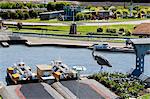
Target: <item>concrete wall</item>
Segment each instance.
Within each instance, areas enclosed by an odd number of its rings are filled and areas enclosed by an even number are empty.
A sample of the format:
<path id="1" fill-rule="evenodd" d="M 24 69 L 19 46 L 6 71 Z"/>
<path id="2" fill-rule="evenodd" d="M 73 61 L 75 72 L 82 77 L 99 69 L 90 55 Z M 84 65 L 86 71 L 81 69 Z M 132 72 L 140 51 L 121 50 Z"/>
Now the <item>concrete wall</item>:
<path id="1" fill-rule="evenodd" d="M 5 85 L 1 82 L 0 83 L 0 95 L 1 95 L 3 99 L 10 99 L 10 96 L 11 98 L 12 99 L 13 99 L 10 94 L 8 92 Z"/>

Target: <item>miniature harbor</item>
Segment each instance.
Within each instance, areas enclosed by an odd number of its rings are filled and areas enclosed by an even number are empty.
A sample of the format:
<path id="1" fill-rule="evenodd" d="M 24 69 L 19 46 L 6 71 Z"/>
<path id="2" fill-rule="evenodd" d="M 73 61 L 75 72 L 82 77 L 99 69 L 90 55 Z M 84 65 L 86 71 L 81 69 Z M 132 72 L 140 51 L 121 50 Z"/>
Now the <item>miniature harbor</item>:
<path id="1" fill-rule="evenodd" d="M 13 85 L 6 86 L 1 83 L 1 87 L 0 91 L 4 94 L 0 94 L 6 99 L 10 99 L 9 98 L 11 95 L 11 99 L 31 99 L 29 98 L 36 99 L 42 99 L 40 98 L 49 99 L 90 99 L 94 97 L 94 99 L 102 99 L 111 98 L 115 99 L 119 97 L 107 88 L 103 86 L 103 85 L 92 79 L 89 79 L 85 77 L 78 76 L 78 74 L 77 70 L 81 71 L 86 69 L 82 66 L 74 67 L 74 70 L 67 67 L 67 65 L 62 63 L 62 61 L 56 60 L 51 62 L 53 63 L 50 65 L 43 64 L 39 65 L 37 65 L 37 76 L 34 76 L 34 78 L 36 77 L 40 80 L 37 82 L 25 82 L 28 80 L 35 80 L 33 78 L 33 74 L 29 72 L 31 72 L 31 68 L 27 67 L 26 67 L 25 63 L 21 62 L 17 63 L 19 64 L 13 67 L 8 67 L 7 72 L 8 75 L 10 80 L 14 81 Z M 28 76 L 31 78 L 25 80 L 23 77 L 25 76 L 19 76 L 20 75 L 24 75 L 23 72 L 25 71 L 31 74 L 32 75 L 32 78 L 28 73 Z M 22 80 L 23 82 L 21 83 L 20 84 L 19 79 Z M 26 69 L 29 68 L 29 70 Z M 6 93 L 7 91 L 7 95 Z"/>
<path id="2" fill-rule="evenodd" d="M 14 99 L 19 99 L 22 97 L 28 99 L 31 97 L 38 99 L 37 97 L 39 97 L 39 99 L 42 97 L 48 98 L 51 99 L 61 97 L 61 99 L 71 99 L 69 98 L 74 99 L 78 98 L 81 99 L 92 99 L 90 98 L 94 97 L 94 99 L 102 99 L 114 97 L 112 98 L 114 99 L 119 97 L 112 91 L 104 86 L 100 83 L 93 79 L 90 79 L 86 77 L 80 76 L 78 79 L 78 72 L 75 70 L 71 70 L 74 68 L 69 69 L 69 73 L 68 70 L 67 72 L 65 68 L 67 68 L 65 64 L 62 68 L 62 66 L 59 67 L 59 69 L 55 69 L 52 64 L 40 64 L 36 65 L 36 70 L 35 74 L 30 73 L 26 75 L 30 77 L 23 76 L 21 76 L 25 74 L 21 72 L 24 71 L 25 70 L 29 71 L 31 70 L 32 72 L 32 68 L 27 68 L 21 69 L 22 67 L 19 69 L 15 66 L 19 66 L 19 65 L 15 64 L 17 65 L 12 65 L 9 69 L 9 66 L 7 72 L 10 73 L 8 76 L 12 76 L 11 79 L 13 79 L 14 84 L 12 85 L 6 86 L 2 84 L 2 86 L 6 88 L 6 89 L 4 93 L 9 93 L 7 95 L 5 94 L 4 95 L 3 97 L 8 97 L 6 96 L 8 95 L 14 97 Z M 11 74 L 13 69 L 15 69 L 15 72 L 12 73 L 16 73 L 20 72 L 19 74 Z M 36 78 L 37 76 L 38 81 L 32 82 L 32 79 Z M 15 82 L 20 76 L 22 81 Z M 50 74 L 49 73 L 53 75 L 54 76 L 46 76 Z M 45 73 L 41 71 L 46 71 L 46 73 Z M 94 57 L 98 57 L 99 56 L 92 56 Z M 46 59 L 46 58 L 44 55 L 44 59 Z M 27 89 L 31 88 L 31 90 L 29 90 Z M 93 59 L 97 60 L 97 58 L 96 58 Z M 60 64 L 60 61 L 57 62 Z M 25 65 L 20 65 L 20 66 L 24 66 Z M 33 47 L 33 49 L 35 48 L 37 47 Z M 50 55 L 47 56 L 51 56 L 51 53 Z M 147 77 L 146 80 L 148 81 Z M 136 43 L 134 44 L 139 44 L 137 43 Z M 35 51 L 34 49 L 33 53 Z M 48 50 L 46 51 L 51 51 L 49 50 Z M 30 80 L 28 81 L 25 80 Z M 39 91 L 36 90 L 41 90 Z M 38 95 L 36 94 L 39 93 Z"/>
<path id="3" fill-rule="evenodd" d="M 2 47 L 8 47 L 12 44 L 21 44 L 25 45 L 29 47 L 44 46 L 56 46 L 65 47 L 80 48 L 84 48 L 93 49 L 92 45 L 93 46 L 95 44 L 99 44 L 99 42 L 89 41 L 83 41 L 71 40 L 57 39 L 47 38 L 31 37 L 27 37 L 16 35 L 18 36 L 14 35 L 10 34 L 12 35 L 1 35 L 0 38 L 0 43 Z M 101 49 L 97 51 L 101 51 L 116 52 L 130 53 L 134 53 L 134 49 L 130 47 L 125 47 L 125 44 L 123 43 L 109 43 L 109 45 L 113 48 L 111 49 Z M 106 42 L 102 42 L 102 44 L 104 43 Z"/>

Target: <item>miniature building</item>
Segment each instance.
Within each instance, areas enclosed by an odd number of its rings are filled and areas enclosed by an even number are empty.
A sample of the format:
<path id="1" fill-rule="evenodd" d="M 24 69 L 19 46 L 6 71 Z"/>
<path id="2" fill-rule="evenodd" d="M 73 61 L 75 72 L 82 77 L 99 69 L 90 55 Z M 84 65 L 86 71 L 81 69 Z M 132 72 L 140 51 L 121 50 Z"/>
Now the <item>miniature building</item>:
<path id="1" fill-rule="evenodd" d="M 57 18 L 62 15 L 63 15 L 64 11 L 62 10 L 60 11 L 56 11 L 48 12 L 40 13 L 40 19 L 43 20 L 48 20 Z"/>
<path id="2" fill-rule="evenodd" d="M 100 18 L 102 19 L 109 18 L 110 14 L 110 11 L 104 10 L 100 10 L 98 13 Z"/>
<path id="3" fill-rule="evenodd" d="M 42 80 L 50 79 L 51 74 L 53 73 L 52 66 L 48 65 L 37 65 L 37 74 L 38 78 L 40 78 Z"/>
<path id="4" fill-rule="evenodd" d="M 141 24 L 136 26 L 136 27 L 133 31 L 132 35 L 134 35 L 142 37 L 150 37 L 150 23 L 143 23 Z"/>
<path id="5" fill-rule="evenodd" d="M 82 11 L 82 13 L 90 14 L 95 15 L 96 15 L 97 12 L 98 14 L 99 19 L 105 19 L 111 17 L 109 16 L 113 16 L 113 13 L 109 12 L 111 11 L 105 10 L 99 10 L 101 11 L 96 12 L 98 11 Z"/>
<path id="6" fill-rule="evenodd" d="M 64 9 L 64 20 L 68 20 L 69 21 L 73 20 L 73 14 L 74 16 L 79 12 L 81 12 L 82 8 L 79 6 L 73 7 L 69 6 L 65 6 Z"/>

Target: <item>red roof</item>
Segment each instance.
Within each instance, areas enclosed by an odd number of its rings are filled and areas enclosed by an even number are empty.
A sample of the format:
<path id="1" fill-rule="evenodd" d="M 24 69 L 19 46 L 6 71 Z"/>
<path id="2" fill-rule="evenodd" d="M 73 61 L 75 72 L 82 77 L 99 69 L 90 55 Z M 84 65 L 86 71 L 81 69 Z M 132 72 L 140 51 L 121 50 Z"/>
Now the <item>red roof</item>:
<path id="1" fill-rule="evenodd" d="M 142 24 L 135 26 L 137 27 L 133 30 L 132 34 L 135 35 L 150 35 L 150 23 L 142 23 Z"/>

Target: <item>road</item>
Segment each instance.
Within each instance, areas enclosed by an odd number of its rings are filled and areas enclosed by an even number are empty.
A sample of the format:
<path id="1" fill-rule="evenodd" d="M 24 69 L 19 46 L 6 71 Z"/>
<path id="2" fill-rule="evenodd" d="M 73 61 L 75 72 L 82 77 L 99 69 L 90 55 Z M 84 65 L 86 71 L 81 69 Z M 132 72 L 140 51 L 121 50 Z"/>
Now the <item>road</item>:
<path id="1" fill-rule="evenodd" d="M 126 24 L 137 24 L 146 23 L 150 23 L 150 19 L 146 19 L 148 20 L 143 20 L 133 21 L 119 22 L 93 22 L 89 23 L 91 22 L 86 22 L 78 23 L 79 26 L 96 26 L 111 25 Z M 26 22 L 21 23 L 24 25 L 32 25 L 47 26 L 47 25 L 54 26 L 68 26 L 72 23 L 36 23 Z M 17 24 L 17 22 L 4 21 L 4 24 Z"/>

